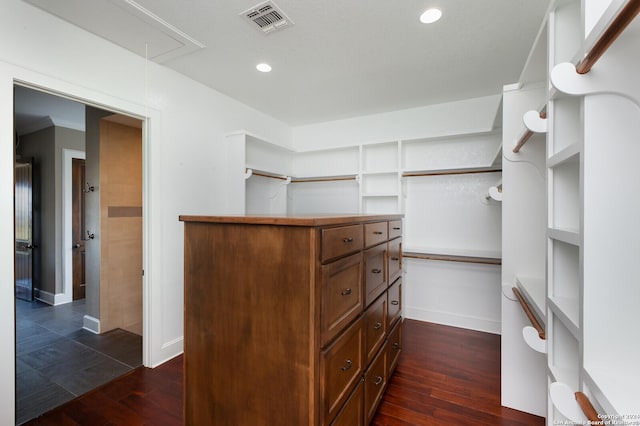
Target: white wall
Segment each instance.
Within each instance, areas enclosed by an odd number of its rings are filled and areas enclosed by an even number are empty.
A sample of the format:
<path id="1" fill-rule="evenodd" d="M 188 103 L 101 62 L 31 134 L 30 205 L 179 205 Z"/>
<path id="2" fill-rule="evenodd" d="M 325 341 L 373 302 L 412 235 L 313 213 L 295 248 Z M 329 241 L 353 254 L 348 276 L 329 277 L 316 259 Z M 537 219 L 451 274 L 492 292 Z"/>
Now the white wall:
<path id="1" fill-rule="evenodd" d="M 291 142 L 291 129 L 284 124 L 216 92 L 83 31 L 18 0 L 3 0 L 0 22 L 0 119 L 4 124 L 13 122 L 13 85 L 16 80 L 69 95 L 89 103 L 149 118 L 144 149 L 145 209 L 145 290 L 150 304 L 145 305 L 145 365 L 154 366 L 181 352 L 183 329 L 183 226 L 178 220 L 178 214 L 225 214 L 227 192 L 223 183 L 226 172 L 224 133 L 242 128 L 288 146 Z M 13 285 L 13 128 L 3 125 L 0 130 L 0 298 L 0 379 L 4 384 L 0 391 L 0 416 L 7 425 L 14 422 L 14 393 L 15 351 Z"/>
<path id="2" fill-rule="evenodd" d="M 293 128 L 293 148 L 299 151 L 311 150 L 323 147 L 332 147 L 347 146 L 362 143 L 392 141 L 472 133 L 487 132 L 491 130 L 500 104 L 501 95 L 484 97 L 403 110 L 358 117 L 297 127 Z"/>

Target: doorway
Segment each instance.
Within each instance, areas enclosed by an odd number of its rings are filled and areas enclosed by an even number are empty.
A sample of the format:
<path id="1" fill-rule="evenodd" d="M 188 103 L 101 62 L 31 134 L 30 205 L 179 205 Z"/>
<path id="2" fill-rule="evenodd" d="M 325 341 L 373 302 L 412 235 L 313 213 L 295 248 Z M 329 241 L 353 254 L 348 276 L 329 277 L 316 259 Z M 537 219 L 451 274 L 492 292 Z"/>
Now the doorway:
<path id="1" fill-rule="evenodd" d="M 72 158 L 71 182 L 72 190 L 72 213 L 71 217 L 72 261 L 72 300 L 76 301 L 85 298 L 86 292 L 86 240 L 83 233 L 86 228 L 85 223 L 85 217 L 86 213 L 85 208 L 84 194 L 85 182 L 85 158 Z"/>
<path id="2" fill-rule="evenodd" d="M 120 298 L 129 299 L 117 286 L 109 286 L 109 277 L 98 272 L 98 281 L 91 284 L 86 279 L 93 266 L 87 259 L 92 257 L 100 269 L 102 258 L 108 258 L 109 249 L 118 253 L 117 243 L 101 251 L 102 234 L 109 235 L 109 229 L 101 229 L 98 223 L 111 221 L 111 228 L 116 229 L 114 240 L 122 224 L 109 215 L 111 205 L 94 207 L 102 195 L 100 190 L 109 186 L 87 170 L 101 169 L 102 154 L 99 133 L 91 151 L 85 143 L 87 131 L 58 125 L 55 108 L 75 108 L 84 112 L 80 121 L 85 127 L 86 105 L 27 88 L 16 86 L 15 104 L 16 128 L 18 135 L 15 146 L 16 158 L 16 200 L 31 197 L 30 202 L 17 202 L 15 215 L 16 231 L 16 297 L 16 321 L 16 423 L 20 424 L 121 375 L 142 364 L 142 172 L 142 120 L 124 118 L 136 126 L 139 175 L 118 168 L 118 152 L 124 157 L 122 163 L 130 163 L 130 156 L 119 148 L 111 149 L 111 163 L 117 166 L 110 179 L 117 181 L 120 172 L 137 177 L 139 202 L 134 209 L 140 230 L 138 234 L 139 258 L 137 269 L 137 305 L 130 303 L 125 307 L 137 311 L 123 316 L 138 319 L 136 326 L 125 329 L 113 322 L 108 325 L 106 311 L 122 310 L 122 304 L 116 309 L 111 305 Z M 27 114 L 21 104 L 25 100 L 36 102 L 42 112 L 42 104 L 55 105 L 48 116 L 36 119 L 47 126 L 35 130 L 21 122 Z M 41 171 L 31 178 L 31 191 L 27 190 L 28 168 Z M 42 198 L 38 199 L 32 187 L 41 185 Z M 101 110 L 102 117 L 120 116 L 109 111 Z M 100 293 L 105 287 L 109 288 L 110 298 Z M 113 188 L 105 192 L 118 194 L 124 192 Z M 124 217 L 131 217 L 131 209 L 124 208 L 125 213 Z M 92 202 L 94 206 L 93 216 L 87 211 Z M 97 320 L 98 328 L 86 327 Z M 65 272 L 65 263 L 71 264 L 70 272 Z M 76 140 L 80 133 L 82 137 L 81 147 Z M 121 202 L 117 207 L 133 207 Z M 32 221 L 30 229 L 26 224 L 30 216 Z M 33 261 L 40 255 L 42 262 Z M 131 262 L 131 253 L 125 256 Z M 29 264 L 33 265 L 29 276 Z"/>
<path id="3" fill-rule="evenodd" d="M 33 247 L 33 163 L 31 159 L 15 159 L 15 204 L 14 208 L 15 226 L 15 296 L 20 299 L 28 301 L 33 301 Z"/>

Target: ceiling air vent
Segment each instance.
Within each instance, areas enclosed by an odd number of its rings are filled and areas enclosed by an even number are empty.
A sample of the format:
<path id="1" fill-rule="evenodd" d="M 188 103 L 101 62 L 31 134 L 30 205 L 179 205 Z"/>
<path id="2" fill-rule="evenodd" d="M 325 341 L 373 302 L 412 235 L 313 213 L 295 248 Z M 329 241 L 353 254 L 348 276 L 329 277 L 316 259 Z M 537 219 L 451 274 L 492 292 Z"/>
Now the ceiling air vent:
<path id="1" fill-rule="evenodd" d="M 265 34 L 290 27 L 294 25 L 293 21 L 276 5 L 271 1 L 265 1 L 241 13 L 240 15 L 261 32 Z"/>

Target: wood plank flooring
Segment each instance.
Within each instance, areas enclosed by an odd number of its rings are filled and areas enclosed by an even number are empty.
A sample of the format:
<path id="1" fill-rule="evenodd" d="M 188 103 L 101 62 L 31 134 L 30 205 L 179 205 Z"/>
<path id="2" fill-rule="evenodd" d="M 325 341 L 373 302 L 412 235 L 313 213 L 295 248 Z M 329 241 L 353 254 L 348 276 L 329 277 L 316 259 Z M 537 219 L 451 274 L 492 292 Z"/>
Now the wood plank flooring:
<path id="1" fill-rule="evenodd" d="M 404 350 L 395 374 L 371 424 L 376 426 L 465 425 L 545 425 L 545 419 L 500 406 L 500 336 L 405 319 Z M 177 425 L 183 424 L 182 407 L 182 357 L 180 356 L 154 369 L 141 368 L 90 393 L 74 400 L 32 421 L 28 425 Z"/>
<path id="2" fill-rule="evenodd" d="M 383 400 L 371 424 L 376 426 L 465 425 L 545 425 L 545 419 L 500 406 L 500 336 L 486 333 L 410 320 L 405 320 L 404 326 L 403 353 L 395 373 L 390 381 Z"/>

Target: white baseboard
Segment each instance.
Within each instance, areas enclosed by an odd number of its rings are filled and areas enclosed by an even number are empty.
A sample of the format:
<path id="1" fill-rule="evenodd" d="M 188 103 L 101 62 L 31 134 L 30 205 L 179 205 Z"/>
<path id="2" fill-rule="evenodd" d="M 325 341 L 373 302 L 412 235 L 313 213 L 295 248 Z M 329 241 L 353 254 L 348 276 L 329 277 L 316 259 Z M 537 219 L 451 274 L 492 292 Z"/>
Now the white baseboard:
<path id="1" fill-rule="evenodd" d="M 56 306 L 64 304 L 71 302 L 66 294 L 60 293 L 54 294 L 46 291 L 40 290 L 36 291 L 37 296 L 34 298 L 37 300 L 50 305 Z"/>
<path id="2" fill-rule="evenodd" d="M 93 317 L 89 315 L 84 315 L 83 320 L 83 329 L 84 329 L 91 332 L 95 334 L 100 334 L 100 320 Z"/>
<path id="3" fill-rule="evenodd" d="M 41 302 L 51 305 L 55 305 L 55 295 L 52 293 L 46 291 L 40 290 L 36 290 L 35 295 L 36 293 L 35 299 Z"/>
<path id="4" fill-rule="evenodd" d="M 151 365 L 148 367 L 154 368 L 170 360 L 183 353 L 184 343 L 183 335 L 177 338 L 163 344 L 162 345 L 159 351 L 154 351 L 154 357 L 151 361 Z"/>
<path id="5" fill-rule="evenodd" d="M 404 312 L 405 318 L 451 326 L 496 334 L 501 334 L 501 322 L 488 319 L 461 315 L 452 313 L 436 311 L 410 307 L 405 307 Z"/>

